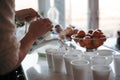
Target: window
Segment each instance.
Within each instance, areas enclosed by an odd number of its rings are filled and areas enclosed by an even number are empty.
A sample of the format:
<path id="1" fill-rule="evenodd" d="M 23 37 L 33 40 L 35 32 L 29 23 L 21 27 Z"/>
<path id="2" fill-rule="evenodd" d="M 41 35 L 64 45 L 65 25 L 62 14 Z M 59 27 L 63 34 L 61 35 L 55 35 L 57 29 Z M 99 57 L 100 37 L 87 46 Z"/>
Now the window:
<path id="1" fill-rule="evenodd" d="M 98 22 L 98 26 L 102 31 L 103 29 L 103 32 L 107 34 L 114 35 L 115 32 L 116 34 L 116 31 L 120 29 L 120 9 L 119 4 L 120 6 L 120 0 L 97 0 L 99 1 L 95 0 L 65 0 L 66 9 L 65 13 L 66 11 L 66 24 L 69 25 L 69 24 L 79 27 L 83 29 L 83 28 L 88 29 L 87 27 L 91 27 L 90 26 L 88 23 L 90 22 L 89 17 L 93 17 L 94 18 L 92 22 L 91 20 L 92 24 L 95 24 L 96 23 L 94 19 L 98 18 L 99 24 Z M 93 10 L 93 14 L 92 16 L 89 12 L 91 11 L 89 10 Z M 91 8 L 87 6 L 90 6 L 90 4 L 92 9 Z M 94 15 L 94 11 L 96 12 Z M 98 9 L 95 8 L 98 7 Z M 98 14 L 97 12 L 98 10 Z M 96 15 L 97 14 L 99 15 Z"/>
<path id="2" fill-rule="evenodd" d="M 93 16 L 97 16 L 99 22 L 98 26 L 95 27 L 98 27 L 104 31 L 104 32 L 109 34 L 114 35 L 114 34 L 118 29 L 119 31 L 120 21 L 120 10 L 119 3 L 120 5 L 120 0 L 97 0 L 99 1 L 95 0 L 60 0 L 61 1 L 65 1 L 65 4 L 62 3 L 60 8 L 61 10 L 61 7 L 64 7 L 63 5 L 65 5 L 65 19 L 66 27 L 67 25 L 71 25 L 84 29 L 88 29 L 89 26 L 90 28 L 90 22 L 94 25 L 96 23 L 94 19 L 95 19 L 97 18 Z M 16 10 L 27 8 L 31 7 L 38 11 L 38 2 L 39 0 L 16 0 Z M 97 9 L 94 8 L 98 7 L 98 15 L 94 15 L 94 13 L 92 13 L 93 15 L 90 14 L 90 10 L 95 10 L 91 12 L 93 12 L 97 10 Z M 49 3 L 49 0 L 42 0 L 40 0 L 46 2 L 44 3 Z M 91 15 L 94 18 L 92 22 L 90 19 Z M 91 9 L 90 9 L 89 5 L 90 7 L 91 4 L 93 8 Z M 45 13 L 46 13 L 48 9 L 47 9 L 43 7 L 42 8 L 46 9 Z M 59 2 L 59 0 L 57 0 L 55 1 Z M 62 15 L 61 17 L 63 17 Z"/>
<path id="3" fill-rule="evenodd" d="M 66 6 L 66 12 L 65 10 L 66 16 L 66 25 L 72 25 L 76 26 L 80 28 L 87 28 L 87 19 L 88 15 L 87 17 L 88 11 L 88 0 L 65 0 L 65 6 L 66 4 L 65 8 Z"/>
<path id="4" fill-rule="evenodd" d="M 38 0 L 15 0 L 15 9 L 17 10 L 29 8 L 32 8 L 38 11 Z"/>
<path id="5" fill-rule="evenodd" d="M 105 32 L 110 34 L 113 35 L 115 34 L 117 30 L 120 30 L 120 5 L 119 7 L 120 3 L 120 0 L 99 0 L 99 13 L 100 11 L 99 15 L 100 14 L 99 18 L 100 22 L 99 21 L 100 29 L 101 29 Z"/>

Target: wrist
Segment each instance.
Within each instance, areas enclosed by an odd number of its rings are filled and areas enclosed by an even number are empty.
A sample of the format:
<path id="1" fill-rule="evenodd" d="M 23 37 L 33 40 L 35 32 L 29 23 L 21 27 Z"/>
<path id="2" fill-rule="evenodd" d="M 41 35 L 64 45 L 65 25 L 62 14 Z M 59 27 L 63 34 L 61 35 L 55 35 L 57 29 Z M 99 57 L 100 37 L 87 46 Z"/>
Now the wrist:
<path id="1" fill-rule="evenodd" d="M 33 35 L 31 33 L 27 32 L 25 36 L 27 38 L 28 38 L 29 41 L 33 41 L 34 42 L 37 38 Z"/>

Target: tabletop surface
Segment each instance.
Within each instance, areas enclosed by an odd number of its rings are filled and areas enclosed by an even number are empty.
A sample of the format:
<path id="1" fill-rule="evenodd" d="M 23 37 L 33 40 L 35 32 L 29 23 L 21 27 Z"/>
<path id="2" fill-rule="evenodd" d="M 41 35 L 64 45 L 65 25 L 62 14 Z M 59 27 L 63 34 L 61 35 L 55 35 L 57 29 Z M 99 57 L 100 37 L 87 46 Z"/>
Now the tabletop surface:
<path id="1" fill-rule="evenodd" d="M 72 80 L 71 77 L 67 76 L 64 70 L 63 71 L 62 73 L 56 73 L 52 71 L 52 70 L 48 68 L 48 66 L 45 56 L 44 58 L 42 57 L 38 57 L 40 56 L 36 53 L 37 54 L 31 54 L 27 55 L 27 56 L 23 62 L 23 64 L 22 62 L 23 68 L 25 72 L 27 79 L 28 80 Z"/>
<path id="2" fill-rule="evenodd" d="M 51 70 L 48 66 L 47 62 L 46 57 L 42 57 L 38 55 L 40 54 L 36 53 L 32 53 L 34 54 L 28 54 L 22 63 L 25 74 L 26 74 L 27 80 L 73 80 L 72 77 L 66 75 L 65 69 L 64 68 L 62 73 L 56 73 Z M 111 66 L 112 64 L 112 68 L 113 72 L 112 72 L 110 80 L 114 80 L 114 69 L 113 71 L 114 67 L 112 62 Z"/>

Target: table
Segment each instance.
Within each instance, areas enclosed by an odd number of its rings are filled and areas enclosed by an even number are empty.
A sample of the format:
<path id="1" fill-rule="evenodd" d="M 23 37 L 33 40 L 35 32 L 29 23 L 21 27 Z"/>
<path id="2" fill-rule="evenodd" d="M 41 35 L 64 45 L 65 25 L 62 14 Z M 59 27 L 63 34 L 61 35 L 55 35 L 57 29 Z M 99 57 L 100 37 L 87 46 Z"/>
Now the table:
<path id="1" fill-rule="evenodd" d="M 71 77 L 66 75 L 65 69 L 64 68 L 62 73 L 55 73 L 50 69 L 49 69 L 47 64 L 46 57 L 44 57 L 38 56 L 40 55 L 36 52 L 35 52 L 31 54 L 28 54 L 22 63 L 24 71 L 25 71 L 25 74 L 27 78 L 27 80 L 72 80 L 72 78 Z M 114 80 L 114 70 L 113 71 L 111 75 L 112 75 L 112 76 L 110 80 Z M 109 48 L 103 46 L 99 48 L 102 48 L 100 49 L 104 48 L 105 49 L 106 48 L 107 49 Z M 110 65 L 112 65 L 112 69 L 114 69 L 114 68 L 113 63 Z"/>
<path id="2" fill-rule="evenodd" d="M 27 78 L 27 80 L 72 80 L 71 77 L 66 76 L 65 72 L 63 70 L 63 73 L 59 74 L 61 73 L 56 73 L 52 72 L 52 70 L 48 68 L 47 62 L 45 57 L 40 57 L 40 59 L 37 53 L 33 53 L 35 54 L 28 54 L 22 64 L 23 66 L 24 71 Z"/>

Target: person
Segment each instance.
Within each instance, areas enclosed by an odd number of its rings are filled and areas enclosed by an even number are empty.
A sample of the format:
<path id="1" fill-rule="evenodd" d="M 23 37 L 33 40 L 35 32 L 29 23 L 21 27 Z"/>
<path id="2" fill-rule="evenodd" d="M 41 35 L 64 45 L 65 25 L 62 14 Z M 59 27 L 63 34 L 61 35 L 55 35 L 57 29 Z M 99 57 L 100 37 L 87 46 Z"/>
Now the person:
<path id="1" fill-rule="evenodd" d="M 35 41 L 35 40 L 41 36 L 42 36 L 46 33 L 51 30 L 53 26 L 51 21 L 48 19 L 47 18 L 43 19 L 41 17 L 36 11 L 31 8 L 27 9 L 20 10 L 15 12 L 15 0 L 0 0 L 0 44 L 1 42 L 0 47 L 0 80 L 7 80 L 2 78 L 4 78 L 13 71 L 18 68 L 21 64 L 21 63 L 27 54 L 27 53 L 32 45 Z M 16 13 L 16 18 L 21 21 L 26 21 L 30 23 L 30 25 L 28 31 L 24 37 L 19 42 L 17 39 L 15 33 L 15 15 Z"/>

